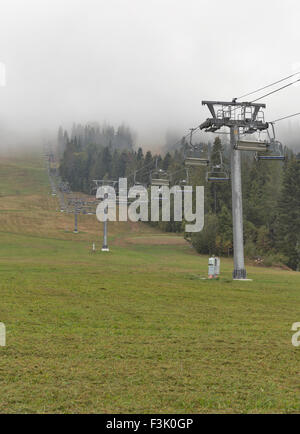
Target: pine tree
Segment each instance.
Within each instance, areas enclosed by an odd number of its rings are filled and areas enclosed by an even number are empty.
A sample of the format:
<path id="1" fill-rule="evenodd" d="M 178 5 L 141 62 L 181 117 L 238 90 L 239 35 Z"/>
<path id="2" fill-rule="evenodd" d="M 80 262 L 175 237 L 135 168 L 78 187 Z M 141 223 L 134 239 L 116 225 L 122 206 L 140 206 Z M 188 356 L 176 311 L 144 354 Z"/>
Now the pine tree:
<path id="1" fill-rule="evenodd" d="M 278 203 L 278 215 L 276 225 L 276 236 L 278 249 L 288 258 L 287 265 L 295 270 L 299 270 L 300 262 L 300 179 L 300 161 L 293 157 L 287 164 L 284 170 L 282 189 Z"/>
<path id="2" fill-rule="evenodd" d="M 167 171 L 168 170 L 171 163 L 172 158 L 170 153 L 168 151 L 163 160 L 162 166 L 163 170 Z"/>

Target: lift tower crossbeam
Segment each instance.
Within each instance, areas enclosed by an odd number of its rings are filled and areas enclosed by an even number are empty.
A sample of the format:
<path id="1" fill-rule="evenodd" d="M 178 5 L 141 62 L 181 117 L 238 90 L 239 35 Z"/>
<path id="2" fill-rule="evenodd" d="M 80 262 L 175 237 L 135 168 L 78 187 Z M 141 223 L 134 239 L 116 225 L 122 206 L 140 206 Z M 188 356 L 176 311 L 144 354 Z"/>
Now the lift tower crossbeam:
<path id="1" fill-rule="evenodd" d="M 262 110 L 266 107 L 265 104 L 246 102 L 237 102 L 234 99 L 232 102 L 212 101 L 202 101 L 202 105 L 206 105 L 213 118 L 209 118 L 200 125 L 200 129 L 209 132 L 215 132 L 224 126 L 230 128 L 231 158 L 232 201 L 233 231 L 234 259 L 234 265 L 233 278 L 236 280 L 245 280 L 247 276 L 244 259 L 243 221 L 242 192 L 241 167 L 241 157 L 240 152 L 237 148 L 237 144 L 240 132 L 251 134 L 257 131 L 268 130 L 269 124 L 264 121 Z"/>

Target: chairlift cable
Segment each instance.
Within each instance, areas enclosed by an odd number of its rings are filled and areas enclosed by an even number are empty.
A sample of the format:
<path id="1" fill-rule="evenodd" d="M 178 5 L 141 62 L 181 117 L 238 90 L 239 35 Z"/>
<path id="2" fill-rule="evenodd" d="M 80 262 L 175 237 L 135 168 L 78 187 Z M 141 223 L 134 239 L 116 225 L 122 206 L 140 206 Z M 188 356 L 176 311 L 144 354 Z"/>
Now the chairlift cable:
<path id="1" fill-rule="evenodd" d="M 277 119 L 269 123 L 274 123 L 284 120 L 300 115 L 300 112 L 287 116 Z"/>
<path id="2" fill-rule="evenodd" d="M 274 90 L 275 91 L 269 92 L 269 93 L 258 98 L 250 102 L 252 103 L 256 102 L 262 99 L 275 93 L 288 87 L 293 85 L 294 84 L 298 82 L 300 82 L 300 78 L 286 85 Z"/>
<path id="3" fill-rule="evenodd" d="M 299 71 L 279 80 L 267 85 L 256 90 L 243 95 L 235 99 L 237 100 L 254 94 L 271 87 L 282 82 L 299 74 L 300 74 L 300 71 Z"/>
<path id="4" fill-rule="evenodd" d="M 278 92 L 279 91 L 283 90 L 299 82 L 300 82 L 300 78 L 286 85 L 274 90 L 273 91 L 266 94 L 250 102 L 251 104 L 261 100 L 262 99 L 271 95 Z M 234 112 L 240 107 L 234 107 L 232 111 L 233 112 Z M 235 101 L 237 99 L 236 97 Z M 296 117 L 296 114 L 295 115 Z"/>
<path id="5" fill-rule="evenodd" d="M 250 102 L 251 104 L 261 100 L 262 99 L 284 89 L 285 89 L 297 83 L 298 82 L 300 82 L 300 78 L 286 85 L 272 91 Z M 300 72 L 293 74 L 290 76 L 278 81 L 279 82 L 283 81 L 298 74 L 300 74 Z M 234 112 L 240 107 L 234 107 L 232 110 L 232 112 Z M 234 98 L 233 102 L 234 101 L 243 97 L 248 96 L 246 95 L 245 95 L 238 98 Z M 274 82 L 272 85 L 269 85 L 264 88 L 266 88 L 270 87 L 275 84 Z M 253 92 L 250 94 L 255 93 L 257 92 Z"/>

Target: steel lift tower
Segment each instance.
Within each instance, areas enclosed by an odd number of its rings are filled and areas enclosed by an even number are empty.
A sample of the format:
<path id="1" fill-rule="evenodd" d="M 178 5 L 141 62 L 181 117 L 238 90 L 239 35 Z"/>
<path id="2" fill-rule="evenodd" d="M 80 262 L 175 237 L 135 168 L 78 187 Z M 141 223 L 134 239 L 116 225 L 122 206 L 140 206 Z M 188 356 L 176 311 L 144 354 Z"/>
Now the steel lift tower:
<path id="1" fill-rule="evenodd" d="M 108 241 L 108 222 L 106 219 L 103 223 L 103 241 L 102 252 L 109 252 Z M 106 180 L 92 180 L 95 185 L 95 186 L 93 190 L 98 190 L 99 187 L 102 187 L 109 186 L 114 188 L 118 181 Z M 108 193 L 104 193 L 104 200 L 108 199 L 109 197 Z M 108 207 L 106 207 L 104 212 L 106 213 L 104 214 L 108 214 Z"/>
<path id="2" fill-rule="evenodd" d="M 78 229 L 78 214 L 81 214 L 85 204 L 84 200 L 79 198 L 72 198 L 68 200 L 68 208 L 67 212 L 73 213 L 74 215 L 74 230 L 73 232 L 77 234 L 79 232 Z M 71 207 L 71 210 L 69 210 L 69 207 Z"/>
<path id="3" fill-rule="evenodd" d="M 230 131 L 231 155 L 232 204 L 233 226 L 234 267 L 233 275 L 233 279 L 238 280 L 243 280 L 247 279 L 247 275 L 245 267 L 244 258 L 243 221 L 242 191 L 241 168 L 241 157 L 240 153 L 242 150 L 255 151 L 259 152 L 265 150 L 267 144 L 263 142 L 253 141 L 240 141 L 240 134 L 250 134 L 268 129 L 269 124 L 264 121 L 264 116 L 262 110 L 266 107 L 265 104 L 246 102 L 237 102 L 234 98 L 232 102 L 210 101 L 202 101 L 202 105 L 207 105 L 212 117 L 208 119 L 200 125 L 200 129 L 205 131 L 214 133 L 223 127 L 228 127 Z"/>

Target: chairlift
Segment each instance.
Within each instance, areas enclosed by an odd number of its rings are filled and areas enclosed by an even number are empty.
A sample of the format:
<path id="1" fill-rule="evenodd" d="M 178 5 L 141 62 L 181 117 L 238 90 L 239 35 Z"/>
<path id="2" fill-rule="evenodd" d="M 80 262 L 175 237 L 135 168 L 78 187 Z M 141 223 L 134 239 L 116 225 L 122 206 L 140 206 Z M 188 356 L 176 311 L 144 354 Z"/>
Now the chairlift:
<path id="1" fill-rule="evenodd" d="M 137 175 L 138 171 L 137 169 L 134 173 L 133 187 L 137 187 L 137 188 L 141 186 L 146 188 L 147 187 L 146 183 L 144 183 L 140 181 L 137 180 Z M 141 170 L 140 168 L 139 170 Z"/>
<path id="2" fill-rule="evenodd" d="M 266 141 L 260 141 L 242 140 L 238 140 L 236 145 L 235 148 L 236 150 L 245 151 L 264 152 L 268 150 L 269 143 Z"/>
<path id="3" fill-rule="evenodd" d="M 134 184 L 132 188 L 138 192 L 140 188 L 147 189 L 147 185 L 144 183 L 137 181 L 136 182 L 136 178 L 134 175 Z M 148 203 L 148 199 L 141 196 L 139 198 L 140 203 Z M 131 198 L 127 198 L 127 200 L 128 204 L 129 204 L 135 201 L 137 199 Z M 151 184 L 154 185 L 156 184 Z"/>
<path id="4" fill-rule="evenodd" d="M 199 144 L 200 145 L 194 145 L 192 142 L 192 137 L 194 130 L 195 129 L 191 129 L 190 135 L 190 139 L 189 148 L 186 150 L 185 155 L 185 166 L 190 167 L 190 166 L 195 167 L 208 166 L 209 162 L 207 152 L 205 152 L 203 146 Z"/>
<path id="5" fill-rule="evenodd" d="M 193 191 L 193 186 L 189 186 L 187 181 L 186 180 L 182 180 L 180 183 L 180 186 L 183 192 L 190 193 L 194 192 Z"/>
<path id="6" fill-rule="evenodd" d="M 165 171 L 161 169 L 157 169 L 153 171 L 152 171 L 150 175 L 150 180 L 151 186 L 158 186 L 160 187 L 165 186 L 169 186 L 170 182 L 168 173 Z"/>
<path id="7" fill-rule="evenodd" d="M 193 192 L 193 187 L 188 185 L 188 183 L 186 179 L 184 179 L 179 181 L 178 185 L 176 185 L 174 190 L 173 190 L 175 194 L 178 193 L 187 192 L 185 193 Z"/>
<path id="8" fill-rule="evenodd" d="M 270 140 L 261 140 L 259 135 L 259 140 L 243 139 L 245 140 L 243 140 L 239 138 L 236 143 L 235 148 L 237 150 L 243 151 L 258 152 L 267 152 L 268 148 L 270 145 Z M 256 130 L 251 127 L 251 124 L 244 132 L 245 135 L 251 134 L 257 132 Z M 260 130 L 259 133 L 260 135 Z"/>
<path id="9" fill-rule="evenodd" d="M 154 200 L 157 200 L 162 201 L 168 199 L 164 197 L 163 197 L 161 188 L 165 186 L 169 187 L 170 185 L 170 178 L 169 174 L 165 171 L 161 169 L 159 169 L 152 172 L 150 177 L 151 179 L 151 186 L 158 186 L 159 188 L 158 192 L 158 196 L 153 197 Z"/>
<path id="10" fill-rule="evenodd" d="M 145 203 L 149 204 L 148 203 L 148 191 L 145 195 L 146 189 L 146 185 L 140 182 L 136 181 L 136 172 L 134 175 L 134 184 L 132 188 L 131 186 L 130 192 L 136 192 L 137 196 L 135 197 L 127 197 L 127 203 L 130 204 L 138 200 L 140 204 Z"/>
<path id="11" fill-rule="evenodd" d="M 176 188 L 174 193 L 181 192 L 184 190 L 185 187 L 185 191 L 188 191 L 187 187 L 189 183 L 189 169 L 188 167 L 184 167 L 172 173 L 171 172 L 172 184 L 176 187 L 178 187 L 178 191 Z M 183 171 L 185 171 L 185 178 L 174 181 L 172 177 L 176 174 Z"/>
<path id="12" fill-rule="evenodd" d="M 207 174 L 206 178 L 207 182 L 212 182 L 219 183 L 228 182 L 230 179 L 229 172 L 227 171 L 223 162 L 222 152 L 220 151 L 219 156 L 220 154 L 220 160 L 219 164 L 213 165 L 211 165 L 207 173 Z"/>
<path id="13" fill-rule="evenodd" d="M 193 192 L 193 187 L 191 186 L 189 186 L 190 181 L 190 177 L 189 170 L 190 169 L 186 168 L 186 175 L 185 179 L 180 180 L 179 183 L 179 184 L 183 191 L 188 192 Z"/>
<path id="14" fill-rule="evenodd" d="M 268 134 L 270 142 L 268 149 L 266 154 L 256 154 L 255 156 L 256 160 L 260 160 L 273 161 L 271 160 L 279 161 L 283 161 L 285 160 L 285 156 L 283 151 L 283 147 L 282 143 L 277 140 L 276 137 L 274 123 L 271 123 L 272 129 L 272 138 L 268 130 Z"/>
<path id="15" fill-rule="evenodd" d="M 188 186 L 188 183 L 187 179 L 181 179 L 183 180 L 179 180 L 179 186 L 183 188 Z"/>

